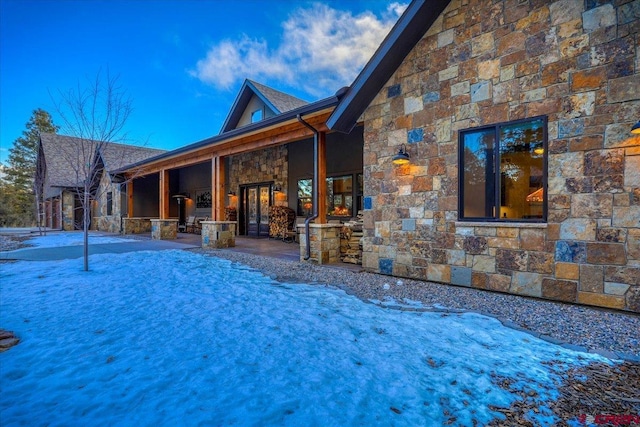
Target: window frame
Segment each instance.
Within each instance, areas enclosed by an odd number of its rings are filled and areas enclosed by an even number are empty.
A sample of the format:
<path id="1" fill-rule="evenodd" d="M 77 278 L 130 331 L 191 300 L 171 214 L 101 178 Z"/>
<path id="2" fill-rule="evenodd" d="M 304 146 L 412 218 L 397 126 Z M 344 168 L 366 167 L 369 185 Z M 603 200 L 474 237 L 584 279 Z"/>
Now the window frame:
<path id="1" fill-rule="evenodd" d="M 110 191 L 106 193 L 106 216 L 112 216 L 113 214 L 113 193 L 114 192 Z"/>
<path id="2" fill-rule="evenodd" d="M 545 115 L 538 116 L 504 122 L 488 125 L 464 129 L 458 132 L 458 221 L 465 222 L 485 222 L 508 223 L 546 223 L 548 219 L 548 117 Z M 501 173 L 495 173 L 500 170 L 500 130 L 504 127 L 533 122 L 537 121 L 542 121 L 543 139 L 543 144 L 542 187 L 544 194 L 542 205 L 542 218 L 504 218 L 500 217 L 501 184 L 500 179 Z M 494 144 L 493 149 L 498 155 L 493 155 L 494 186 L 493 217 L 465 217 L 464 212 L 464 202 L 465 198 L 464 187 L 464 174 L 465 170 L 464 157 L 464 136 L 467 134 L 491 130 L 492 128 L 494 132 Z"/>

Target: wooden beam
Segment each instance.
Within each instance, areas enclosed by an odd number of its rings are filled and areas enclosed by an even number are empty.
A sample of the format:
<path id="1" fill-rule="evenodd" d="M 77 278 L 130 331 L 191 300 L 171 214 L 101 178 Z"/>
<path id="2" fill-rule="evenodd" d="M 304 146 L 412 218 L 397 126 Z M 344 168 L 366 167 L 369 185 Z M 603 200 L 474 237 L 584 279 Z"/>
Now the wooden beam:
<path id="1" fill-rule="evenodd" d="M 205 162 L 216 156 L 226 156 L 258 150 L 293 142 L 314 136 L 307 128 L 295 121 L 276 128 L 220 142 L 206 146 L 190 152 L 177 155 L 169 159 L 162 160 L 137 170 L 137 175 L 146 175 L 158 172 L 164 169 L 174 169 Z M 306 120 L 319 131 L 324 132 L 328 131 L 325 122 L 330 114 L 326 113 Z"/>
<path id="2" fill-rule="evenodd" d="M 326 132 L 320 131 L 318 135 L 318 217 L 314 222 L 317 224 L 327 224 L 327 205 L 326 201 L 327 197 L 326 172 Z"/>
<path id="3" fill-rule="evenodd" d="M 169 219 L 169 197 L 170 193 L 169 182 L 169 170 L 163 170 L 159 172 L 160 176 L 160 198 L 159 215 L 160 219 Z"/>

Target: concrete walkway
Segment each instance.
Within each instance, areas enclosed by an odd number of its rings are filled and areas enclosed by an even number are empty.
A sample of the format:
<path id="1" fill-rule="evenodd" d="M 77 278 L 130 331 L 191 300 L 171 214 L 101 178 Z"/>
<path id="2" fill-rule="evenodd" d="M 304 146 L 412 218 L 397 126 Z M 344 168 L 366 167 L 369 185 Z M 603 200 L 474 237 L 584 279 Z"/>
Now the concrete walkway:
<path id="1" fill-rule="evenodd" d="M 107 253 L 121 253 L 150 250 L 153 251 L 175 249 L 188 249 L 200 247 L 199 241 L 196 243 L 187 239 L 183 242 L 176 240 L 161 240 L 143 239 L 117 243 L 91 244 L 91 239 L 90 237 L 89 252 L 90 255 Z M 48 247 L 41 248 L 37 247 L 29 248 L 24 248 L 12 251 L 0 252 L 0 260 L 13 260 L 42 261 L 83 258 L 83 245 L 74 245 L 72 246 Z"/>

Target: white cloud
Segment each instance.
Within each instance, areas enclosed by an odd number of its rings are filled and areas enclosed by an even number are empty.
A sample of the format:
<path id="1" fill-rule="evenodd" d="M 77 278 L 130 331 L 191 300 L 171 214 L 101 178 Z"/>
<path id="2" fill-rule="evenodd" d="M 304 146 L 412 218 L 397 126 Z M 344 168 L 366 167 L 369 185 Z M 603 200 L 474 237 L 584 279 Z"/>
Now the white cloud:
<path id="1" fill-rule="evenodd" d="M 313 96 L 328 96 L 341 87 L 350 84 L 375 51 L 405 8 L 403 4 L 391 3 L 381 18 L 369 11 L 355 15 L 351 12 L 334 9 L 324 4 L 316 3 L 311 8 L 297 8 L 282 25 L 283 30 L 278 46 L 269 46 L 265 40 L 256 39 L 245 35 L 239 40 L 223 40 L 211 47 L 204 58 L 198 61 L 191 74 L 202 81 L 220 89 L 227 89 L 246 78 L 262 81 L 278 82 L 298 88 Z"/>

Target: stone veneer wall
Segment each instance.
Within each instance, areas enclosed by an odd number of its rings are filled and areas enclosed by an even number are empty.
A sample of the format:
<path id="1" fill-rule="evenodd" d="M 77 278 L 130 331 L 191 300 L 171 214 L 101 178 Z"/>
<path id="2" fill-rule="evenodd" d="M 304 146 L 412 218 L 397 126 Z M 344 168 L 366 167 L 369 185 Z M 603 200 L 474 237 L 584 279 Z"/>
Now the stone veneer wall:
<path id="1" fill-rule="evenodd" d="M 365 191 L 363 266 L 371 271 L 525 295 L 640 312 L 640 139 L 628 133 L 640 117 L 640 2 L 580 0 L 544 1 L 508 1 L 453 0 L 365 111 L 364 159 Z M 458 223 L 458 130 L 540 115 L 548 116 L 548 224 Z M 390 159 L 404 142 L 412 159 L 408 166 L 393 166 Z"/>
<path id="2" fill-rule="evenodd" d="M 71 231 L 75 230 L 75 220 L 74 216 L 75 200 L 75 193 L 68 191 L 62 191 L 62 229 L 65 231 Z"/>
<path id="3" fill-rule="evenodd" d="M 283 191 L 274 200 L 274 204 L 280 206 L 288 206 L 287 201 L 288 163 L 287 147 L 283 145 L 262 150 L 246 153 L 231 156 L 228 174 L 228 190 L 238 193 L 240 185 L 273 181 L 275 185 L 280 186 Z"/>
<path id="4" fill-rule="evenodd" d="M 120 185 L 112 184 L 109 178 L 109 174 L 103 174 L 98 191 L 97 210 L 93 219 L 92 223 L 98 231 L 104 231 L 114 233 L 119 233 L 121 229 L 122 208 L 121 203 L 121 189 Z M 112 215 L 107 215 L 107 193 L 112 191 Z M 126 214 L 126 205 L 123 210 Z"/>

